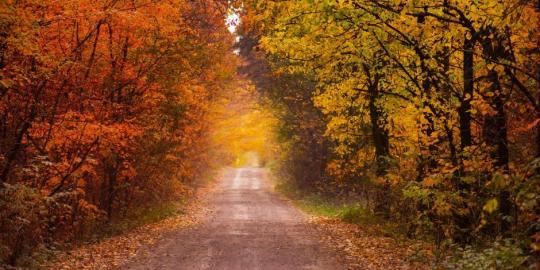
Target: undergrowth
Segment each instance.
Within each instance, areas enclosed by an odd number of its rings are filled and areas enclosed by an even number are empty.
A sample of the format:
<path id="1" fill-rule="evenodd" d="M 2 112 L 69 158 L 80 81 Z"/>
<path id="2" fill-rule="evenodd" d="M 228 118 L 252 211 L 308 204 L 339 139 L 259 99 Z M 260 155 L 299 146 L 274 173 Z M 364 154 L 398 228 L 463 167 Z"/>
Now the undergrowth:
<path id="1" fill-rule="evenodd" d="M 292 203 L 308 214 L 323 217 L 336 218 L 344 222 L 360 226 L 362 230 L 373 235 L 380 235 L 390 237 L 397 241 L 397 243 L 404 241 L 408 238 L 406 226 L 381 217 L 376 215 L 356 201 L 355 198 L 339 198 L 339 196 L 323 195 L 312 192 L 303 191 L 291 184 L 285 181 L 276 181 L 275 190 L 292 201 Z M 529 258 L 513 243 L 508 241 L 500 240 L 483 247 L 474 247 L 470 246 L 462 247 L 456 245 L 452 245 L 442 250 L 436 251 L 439 255 L 433 265 L 433 269 L 457 270 L 478 270 L 483 269 L 487 270 L 526 269 L 537 269 L 535 264 L 528 268 L 524 266 L 524 262 Z M 421 255 L 418 261 L 425 261 L 425 255 Z M 417 258 L 408 258 L 409 261 L 415 261 Z"/>
<path id="2" fill-rule="evenodd" d="M 185 199 L 182 200 L 170 202 L 151 207 L 141 207 L 129 210 L 124 217 L 118 219 L 113 221 L 109 225 L 98 231 L 92 236 L 93 240 L 97 240 L 121 234 L 146 225 L 158 222 L 172 216 L 180 215 L 184 213 L 183 209 L 186 203 Z"/>
<path id="3" fill-rule="evenodd" d="M 347 198 L 339 198 L 338 196 L 324 195 L 313 192 L 309 192 L 303 191 L 291 184 L 285 181 L 279 181 L 275 186 L 275 190 L 289 199 L 298 207 L 307 213 L 312 215 L 331 218 L 336 218 L 344 222 L 361 226 L 364 231 L 393 238 L 398 241 L 406 238 L 406 229 L 404 225 L 391 222 L 375 214 L 358 202 L 358 198 L 353 197 Z"/>

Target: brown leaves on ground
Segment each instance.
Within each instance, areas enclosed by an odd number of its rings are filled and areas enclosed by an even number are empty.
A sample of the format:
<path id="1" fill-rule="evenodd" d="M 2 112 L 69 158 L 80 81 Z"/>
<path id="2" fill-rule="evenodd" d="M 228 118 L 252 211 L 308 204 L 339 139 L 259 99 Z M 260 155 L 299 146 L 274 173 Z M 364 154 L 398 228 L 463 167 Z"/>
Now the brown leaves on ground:
<path id="1" fill-rule="evenodd" d="M 405 242 L 401 243 L 392 238 L 378 235 L 357 225 L 347 223 L 335 218 L 317 217 L 312 217 L 310 221 L 321 233 L 323 242 L 345 256 L 344 260 L 350 269 L 431 269 L 428 262 L 432 256 L 427 246 L 421 243 Z"/>
<path id="2" fill-rule="evenodd" d="M 97 243 L 80 246 L 72 250 L 59 252 L 56 256 L 55 260 L 42 266 L 47 269 L 114 269 L 120 266 L 139 253 L 142 248 L 151 245 L 169 232 L 189 227 L 199 223 L 204 216 L 210 211 L 206 206 L 206 198 L 210 188 L 205 187 L 199 189 L 189 202 L 181 211 L 184 213 L 169 217 L 161 221 L 143 226 L 135 229 L 127 233 L 107 238 Z"/>

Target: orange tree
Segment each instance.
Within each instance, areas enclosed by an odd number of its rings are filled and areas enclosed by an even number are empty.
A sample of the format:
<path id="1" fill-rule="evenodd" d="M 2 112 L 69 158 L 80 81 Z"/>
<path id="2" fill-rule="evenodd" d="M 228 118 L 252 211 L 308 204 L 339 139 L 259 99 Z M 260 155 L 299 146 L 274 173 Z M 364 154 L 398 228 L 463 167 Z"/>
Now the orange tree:
<path id="1" fill-rule="evenodd" d="M 231 65 L 232 38 L 223 22 L 227 5 L 221 1 L 192 1 L 176 0 L 164 1 L 82 0 L 65 2 L 26 1 L 2 1 L 0 8 L 0 260 L 12 264 L 41 244 L 66 241 L 92 228 L 95 223 L 121 216 L 130 208 L 171 199 L 182 193 L 184 184 L 193 179 L 204 169 L 206 159 L 208 110 L 212 103 L 213 95 L 227 84 L 233 71 Z"/>

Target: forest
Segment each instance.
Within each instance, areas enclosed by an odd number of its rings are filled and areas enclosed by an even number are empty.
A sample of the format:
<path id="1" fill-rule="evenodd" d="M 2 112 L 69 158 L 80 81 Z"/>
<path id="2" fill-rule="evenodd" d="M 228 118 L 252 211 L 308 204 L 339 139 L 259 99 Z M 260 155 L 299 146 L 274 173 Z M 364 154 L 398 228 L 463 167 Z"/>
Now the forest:
<path id="1" fill-rule="evenodd" d="M 255 0 L 245 2 L 246 7 L 240 31 L 243 38 L 239 46 L 252 65 L 244 71 L 258 83 L 277 113 L 279 137 L 287 154 L 278 167 L 281 173 L 299 188 L 344 197 L 356 194 L 364 207 L 394 223 L 404 224 L 407 236 L 427 238 L 443 251 L 454 245 L 492 248 L 495 243 L 502 243 L 489 256 L 513 256 L 513 251 L 528 257 L 531 265 L 540 258 L 539 194 L 540 190 L 540 66 L 539 35 L 540 1 L 468 1 L 452 0 L 430 1 L 328 0 L 285 1 Z M 482 260 L 481 253 L 469 260 Z"/>
<path id="2" fill-rule="evenodd" d="M 311 194 L 336 202 L 354 202 L 364 215 L 386 224 L 398 224 L 403 236 L 433 245 L 434 269 L 538 269 L 540 258 L 540 1 L 526 0 L 250 0 L 236 1 L 214 0 L 6 0 L 0 1 L 0 266 L 27 267 L 43 249 L 58 248 L 87 239 L 142 209 L 150 209 L 191 197 L 195 187 L 221 166 L 250 166 L 249 154 L 258 155 L 259 165 L 268 168 L 281 185 L 305 197 Z"/>
<path id="3" fill-rule="evenodd" d="M 186 185 L 203 173 L 211 157 L 208 150 L 210 105 L 219 92 L 227 91 L 234 71 L 230 52 L 234 40 L 222 23 L 227 4 L 216 1 L 165 1 L 81 0 L 73 1 L 35 0 L 9 1 L 0 3 L 0 262 L 15 265 L 39 246 L 72 241 L 125 214 L 131 209 L 159 204 L 185 195 Z"/>

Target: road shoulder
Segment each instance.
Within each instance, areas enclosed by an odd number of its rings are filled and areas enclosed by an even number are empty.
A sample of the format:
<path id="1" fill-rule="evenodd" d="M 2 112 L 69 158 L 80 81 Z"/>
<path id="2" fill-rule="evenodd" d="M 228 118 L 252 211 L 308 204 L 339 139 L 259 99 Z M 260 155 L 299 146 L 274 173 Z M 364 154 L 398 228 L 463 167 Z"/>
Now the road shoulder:
<path id="1" fill-rule="evenodd" d="M 207 206 L 208 197 L 213 191 L 215 184 L 215 180 L 200 187 L 198 187 L 185 205 L 174 215 L 157 222 L 145 225 L 134 229 L 128 232 L 102 239 L 98 242 L 80 245 L 70 249 L 55 251 L 53 260 L 46 262 L 39 267 L 43 269 L 71 269 L 75 270 L 86 269 L 100 269 L 104 270 L 115 269 L 125 264 L 134 258 L 144 256 L 145 250 L 151 249 L 152 246 L 170 233 L 175 231 L 188 229 L 201 223 L 204 218 L 211 211 Z"/>

